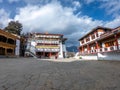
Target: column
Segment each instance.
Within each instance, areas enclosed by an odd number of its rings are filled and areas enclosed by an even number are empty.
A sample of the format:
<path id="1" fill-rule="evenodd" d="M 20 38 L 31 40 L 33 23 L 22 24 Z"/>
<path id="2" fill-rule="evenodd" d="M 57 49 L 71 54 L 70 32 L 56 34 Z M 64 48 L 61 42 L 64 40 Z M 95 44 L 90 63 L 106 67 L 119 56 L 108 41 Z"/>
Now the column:
<path id="1" fill-rule="evenodd" d="M 117 48 L 118 51 L 119 49 L 118 38 L 116 34 L 113 36 L 115 37 L 115 41 Z"/>
<path id="2" fill-rule="evenodd" d="M 90 52 L 90 48 L 88 44 L 87 43 L 87 48 L 88 54 Z"/>
<path id="3" fill-rule="evenodd" d="M 56 52 L 55 57 L 56 60 L 58 57 L 58 52 Z"/>
<path id="4" fill-rule="evenodd" d="M 84 47 L 82 45 L 82 55 L 84 51 Z"/>
<path id="5" fill-rule="evenodd" d="M 7 48 L 4 48 L 5 52 L 4 50 L 5 55 L 7 55 Z"/>
<path id="6" fill-rule="evenodd" d="M 49 58 L 51 58 L 51 51 L 49 54 Z"/>
<path id="7" fill-rule="evenodd" d="M 98 53 L 99 46 L 97 41 L 96 40 L 96 45 L 97 51 Z"/>

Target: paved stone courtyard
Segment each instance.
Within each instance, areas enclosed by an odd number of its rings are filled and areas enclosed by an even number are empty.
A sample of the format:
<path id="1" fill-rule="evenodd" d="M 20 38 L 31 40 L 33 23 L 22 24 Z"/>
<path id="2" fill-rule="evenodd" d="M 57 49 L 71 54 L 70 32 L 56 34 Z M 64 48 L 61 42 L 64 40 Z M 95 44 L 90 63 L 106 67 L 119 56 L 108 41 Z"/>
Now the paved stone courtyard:
<path id="1" fill-rule="evenodd" d="M 1 58 L 0 61 L 0 90 L 120 90 L 120 62 L 116 61 L 83 61 L 75 60 L 77 61 L 65 59 L 64 61 L 63 63 L 61 60 L 59 60 L 57 62 L 53 60 L 44 60 L 29 58 L 17 58 L 9 59 Z M 66 62 L 65 61 L 67 60 L 69 60 Z"/>

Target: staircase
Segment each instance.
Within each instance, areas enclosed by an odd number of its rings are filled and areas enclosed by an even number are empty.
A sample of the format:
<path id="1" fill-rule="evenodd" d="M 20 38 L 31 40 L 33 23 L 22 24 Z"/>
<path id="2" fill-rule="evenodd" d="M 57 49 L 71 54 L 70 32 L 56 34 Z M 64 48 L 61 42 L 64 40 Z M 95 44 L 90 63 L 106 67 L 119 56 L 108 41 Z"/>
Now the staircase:
<path id="1" fill-rule="evenodd" d="M 38 50 L 33 46 L 32 45 L 28 47 L 27 48 L 25 52 L 26 54 L 35 58 L 38 58 L 36 54 L 36 50 Z"/>

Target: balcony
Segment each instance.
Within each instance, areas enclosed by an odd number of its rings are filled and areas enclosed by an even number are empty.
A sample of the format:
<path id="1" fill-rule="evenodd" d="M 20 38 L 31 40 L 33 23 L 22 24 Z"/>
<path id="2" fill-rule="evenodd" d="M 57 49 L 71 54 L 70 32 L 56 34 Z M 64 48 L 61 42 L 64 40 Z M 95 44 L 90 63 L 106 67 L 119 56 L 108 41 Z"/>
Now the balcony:
<path id="1" fill-rule="evenodd" d="M 54 49 L 58 49 L 60 47 L 58 46 L 53 46 L 45 45 L 43 46 L 39 45 L 35 47 L 37 48 L 41 48 Z"/>
<path id="2" fill-rule="evenodd" d="M 54 44 L 59 44 L 59 41 L 55 40 L 57 41 L 52 41 L 42 40 L 38 40 L 35 42 L 39 43 L 43 43 Z"/>
<path id="3" fill-rule="evenodd" d="M 90 50 L 90 53 L 97 53 L 98 50 L 97 49 L 94 49 Z"/>
<path id="4" fill-rule="evenodd" d="M 118 50 L 117 47 L 118 46 L 109 46 L 111 47 L 106 47 L 98 49 L 98 52 L 108 52 Z"/>
<path id="5" fill-rule="evenodd" d="M 39 48 L 38 47 L 37 52 L 59 52 L 61 50 L 59 49 L 49 49 L 43 48 Z"/>
<path id="6" fill-rule="evenodd" d="M 10 47 L 15 48 L 16 46 L 17 45 L 7 43 L 1 42 L 0 41 L 0 46 Z"/>
<path id="7" fill-rule="evenodd" d="M 94 49 L 86 51 L 80 52 L 80 54 L 95 54 L 99 52 L 110 52 L 118 50 L 117 47 L 118 46 L 109 46 L 111 47 L 106 47 L 98 49 Z M 120 44 L 119 46 L 119 51 L 120 49 Z"/>

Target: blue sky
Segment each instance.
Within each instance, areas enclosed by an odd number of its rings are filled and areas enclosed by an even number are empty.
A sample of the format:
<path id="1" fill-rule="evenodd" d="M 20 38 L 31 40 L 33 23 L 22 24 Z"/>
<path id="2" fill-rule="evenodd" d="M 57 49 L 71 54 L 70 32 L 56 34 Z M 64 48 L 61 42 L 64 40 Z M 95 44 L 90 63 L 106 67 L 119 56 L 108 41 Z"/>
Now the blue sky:
<path id="1" fill-rule="evenodd" d="M 68 39 L 67 44 L 68 46 L 73 45 L 78 45 L 78 39 L 85 34 L 91 30 L 91 29 L 96 27 L 97 26 L 101 26 L 113 28 L 120 26 L 120 0 L 0 0 L 0 28 L 5 28 L 3 27 L 7 26 L 8 22 L 12 20 L 19 20 L 19 22 L 23 24 L 23 32 L 42 32 L 57 33 L 64 34 Z"/>

